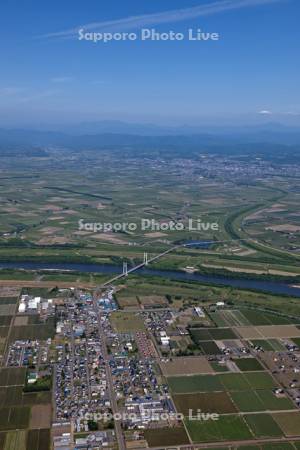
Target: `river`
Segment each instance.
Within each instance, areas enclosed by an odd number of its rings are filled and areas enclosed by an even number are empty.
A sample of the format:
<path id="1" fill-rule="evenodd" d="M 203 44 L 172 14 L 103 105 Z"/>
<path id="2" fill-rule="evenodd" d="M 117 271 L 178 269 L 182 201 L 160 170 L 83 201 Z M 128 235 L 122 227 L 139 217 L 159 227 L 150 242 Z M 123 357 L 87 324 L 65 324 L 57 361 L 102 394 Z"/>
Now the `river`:
<path id="1" fill-rule="evenodd" d="M 298 297 L 300 297 L 300 288 L 295 287 L 288 283 L 280 281 L 263 281 L 252 279 L 240 279 L 232 277 L 225 277 L 214 275 L 204 275 L 197 273 L 189 273 L 173 270 L 162 270 L 144 267 L 133 273 L 148 276 L 155 276 L 167 278 L 175 280 L 193 281 L 216 285 L 230 286 L 236 288 L 248 289 L 262 291 L 273 294 L 283 294 Z M 88 273 L 117 274 L 122 272 L 121 267 L 115 265 L 107 264 L 67 263 L 55 263 L 27 262 L 0 262 L 0 269 L 12 269 L 35 270 L 50 270 L 73 271 Z"/>

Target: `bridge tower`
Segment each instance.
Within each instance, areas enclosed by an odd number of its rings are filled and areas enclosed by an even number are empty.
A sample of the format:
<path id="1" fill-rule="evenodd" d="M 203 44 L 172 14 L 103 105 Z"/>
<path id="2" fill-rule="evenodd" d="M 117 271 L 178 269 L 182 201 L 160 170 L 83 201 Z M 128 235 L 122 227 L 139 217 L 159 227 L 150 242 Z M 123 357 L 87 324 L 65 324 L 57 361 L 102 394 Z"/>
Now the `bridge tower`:
<path id="1" fill-rule="evenodd" d="M 127 276 L 128 274 L 128 269 L 127 262 L 123 262 L 123 275 Z"/>
<path id="2" fill-rule="evenodd" d="M 146 251 L 144 254 L 144 264 L 147 265 L 148 265 L 148 255 Z"/>

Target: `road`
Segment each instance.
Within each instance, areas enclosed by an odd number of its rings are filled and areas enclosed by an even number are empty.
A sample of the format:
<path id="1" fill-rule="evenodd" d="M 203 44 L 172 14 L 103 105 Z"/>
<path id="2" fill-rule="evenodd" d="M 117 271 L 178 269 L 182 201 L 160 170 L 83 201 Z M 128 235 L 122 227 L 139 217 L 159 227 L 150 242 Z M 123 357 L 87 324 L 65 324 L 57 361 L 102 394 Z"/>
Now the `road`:
<path id="1" fill-rule="evenodd" d="M 98 327 L 100 340 L 101 350 L 104 360 L 105 364 L 106 378 L 108 385 L 108 391 L 112 410 L 113 414 L 118 413 L 118 408 L 114 390 L 112 377 L 111 370 L 109 364 L 109 357 L 106 344 L 105 337 L 105 332 L 102 325 L 101 318 L 101 314 L 98 307 L 97 303 L 96 296 L 94 296 L 93 301 L 94 309 L 97 315 L 98 323 Z M 120 421 L 116 420 L 114 422 L 116 435 L 118 443 L 118 450 L 126 450 L 126 446 L 124 437 Z"/>

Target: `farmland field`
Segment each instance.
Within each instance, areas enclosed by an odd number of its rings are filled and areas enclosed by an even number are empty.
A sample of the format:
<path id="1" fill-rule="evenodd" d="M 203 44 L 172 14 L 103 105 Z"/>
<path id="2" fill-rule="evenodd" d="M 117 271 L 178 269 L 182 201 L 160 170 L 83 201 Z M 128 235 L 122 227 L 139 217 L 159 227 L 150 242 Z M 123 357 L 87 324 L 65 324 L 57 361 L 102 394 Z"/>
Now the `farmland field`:
<path id="1" fill-rule="evenodd" d="M 256 437 L 277 437 L 282 436 L 283 433 L 275 421 L 270 414 L 252 414 L 245 416 L 245 420 L 251 430 Z"/>
<path id="2" fill-rule="evenodd" d="M 168 382 L 173 392 L 178 393 L 201 392 L 222 391 L 225 389 L 229 391 L 246 391 L 252 389 L 272 389 L 276 385 L 270 375 L 266 372 L 251 372 L 247 373 L 222 373 L 211 376 L 207 375 L 190 376 L 186 377 L 169 377 Z"/>
<path id="3" fill-rule="evenodd" d="M 201 341 L 222 340 L 237 339 L 237 337 L 232 329 L 228 328 L 211 328 L 203 329 L 192 328 L 190 332 L 195 341 Z"/>
<path id="4" fill-rule="evenodd" d="M 170 361 L 166 362 L 161 361 L 160 366 L 163 374 L 166 376 L 190 375 L 196 374 L 215 373 L 209 362 L 203 357 L 199 356 L 200 357 L 187 358 L 189 357 L 174 358 Z"/>
<path id="5" fill-rule="evenodd" d="M 189 444 L 189 440 L 185 430 L 183 427 L 174 427 L 172 428 L 150 429 L 145 431 L 145 437 L 150 447 L 165 446 L 173 446 Z"/>
<path id="6" fill-rule="evenodd" d="M 235 363 L 242 372 L 253 371 L 259 371 L 264 370 L 263 368 L 257 359 L 253 358 L 241 358 L 235 360 Z"/>
<path id="7" fill-rule="evenodd" d="M 178 377 L 174 377 L 168 378 L 168 383 L 173 393 L 178 393 L 204 392 L 217 391 L 222 391 L 223 387 L 219 380 L 217 376 L 199 375 L 200 376 Z"/>
<path id="8" fill-rule="evenodd" d="M 29 430 L 27 435 L 26 450 L 48 450 L 50 447 L 50 430 L 48 429 L 40 429 L 36 430 Z"/>
<path id="9" fill-rule="evenodd" d="M 193 421 L 187 420 L 186 423 L 188 430 L 193 442 L 203 442 L 229 440 L 244 440 L 252 438 L 252 434 L 248 428 L 242 417 L 235 415 L 230 415 L 228 416 L 221 416 L 219 420 L 197 421 Z"/>
<path id="10" fill-rule="evenodd" d="M 19 431 L 13 431 L 6 433 L 4 446 L 4 450 L 27 450 L 26 445 L 26 431 L 22 430 L 17 430 Z"/>
<path id="11" fill-rule="evenodd" d="M 0 408 L 0 430 L 26 429 L 29 425 L 30 413 L 30 407 L 12 407 L 10 408 Z"/>
<path id="12" fill-rule="evenodd" d="M 265 351 L 284 351 L 285 349 L 284 345 L 277 339 L 259 339 L 255 340 L 252 340 L 251 343 L 255 346 L 259 346 Z"/>
<path id="13" fill-rule="evenodd" d="M 177 411 L 182 413 L 186 416 L 188 416 L 190 410 L 192 415 L 195 415 L 198 408 L 202 411 L 221 414 L 232 413 L 236 412 L 236 409 L 229 396 L 226 392 L 217 392 L 213 393 L 208 393 L 186 394 L 174 395 L 173 399 L 175 403 Z"/>
<path id="14" fill-rule="evenodd" d="M 298 412 L 289 412 L 287 413 L 279 413 L 273 414 L 273 417 L 277 423 L 283 431 L 283 433 L 287 436 L 294 436 L 299 435 L 300 425 L 300 413 Z"/>
<path id="15" fill-rule="evenodd" d="M 0 386 L 20 385 L 24 385 L 26 369 L 24 368 L 3 368 L 1 369 L 0 370 Z"/>

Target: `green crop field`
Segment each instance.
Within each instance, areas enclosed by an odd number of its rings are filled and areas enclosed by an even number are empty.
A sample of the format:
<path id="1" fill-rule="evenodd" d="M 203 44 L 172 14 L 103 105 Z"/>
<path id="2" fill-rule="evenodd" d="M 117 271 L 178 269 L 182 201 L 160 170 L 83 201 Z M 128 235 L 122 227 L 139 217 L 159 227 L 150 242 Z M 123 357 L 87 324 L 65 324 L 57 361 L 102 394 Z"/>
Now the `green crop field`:
<path id="1" fill-rule="evenodd" d="M 28 428 L 30 416 L 30 407 L 12 407 L 10 408 L 0 408 L 0 429 L 3 430 L 24 429 Z"/>
<path id="2" fill-rule="evenodd" d="M 264 370 L 262 366 L 257 359 L 253 358 L 239 358 L 241 359 L 237 359 L 234 361 L 235 363 L 242 372 L 253 371 L 259 371 Z"/>
<path id="3" fill-rule="evenodd" d="M 282 436 L 283 433 L 275 421 L 270 414 L 260 413 L 262 414 L 253 414 L 244 416 L 246 422 L 253 433 L 255 437 L 260 437 L 258 438 L 267 437 L 277 437 Z"/>
<path id="4" fill-rule="evenodd" d="M 296 408 L 292 401 L 287 397 L 286 396 L 282 397 L 278 397 L 270 390 L 260 390 L 256 392 L 258 396 L 262 402 L 266 410 L 287 410 L 291 409 L 291 410 Z"/>
<path id="5" fill-rule="evenodd" d="M 228 391 L 238 391 L 247 390 L 250 388 L 249 383 L 248 383 L 244 374 L 236 373 L 227 373 L 219 375 L 219 377 L 220 381 Z"/>
<path id="6" fill-rule="evenodd" d="M 265 409 L 263 403 L 258 396 L 255 391 L 250 390 L 248 391 L 241 391 L 231 392 L 231 396 L 234 402 L 238 408 L 241 412 L 249 412 L 264 411 Z"/>
<path id="7" fill-rule="evenodd" d="M 278 340 L 276 339 L 254 339 L 256 340 L 251 340 L 251 343 L 255 346 L 259 346 L 265 351 L 284 351 L 285 349 L 284 345 Z"/>
<path id="8" fill-rule="evenodd" d="M 186 420 L 186 425 L 193 442 L 203 442 L 229 440 L 240 440 L 251 439 L 252 435 L 242 417 L 235 415 L 230 415 L 228 416 L 220 416 L 218 420 L 198 421 L 194 421 Z"/>
<path id="9" fill-rule="evenodd" d="M 205 392 L 220 391 L 224 390 L 223 386 L 219 380 L 218 376 L 204 375 L 195 375 L 197 376 L 181 377 L 172 377 L 168 378 L 168 383 L 173 393 L 180 393 L 201 392 Z"/>
<path id="10" fill-rule="evenodd" d="M 250 373 L 245 373 L 243 374 L 245 378 L 253 390 L 254 389 L 271 389 L 277 386 L 270 374 L 266 372 L 248 372 Z"/>
<path id="11" fill-rule="evenodd" d="M 271 376 L 266 372 L 251 372 L 247 373 L 222 373 L 214 375 L 202 375 L 175 377 L 168 378 L 168 384 L 170 385 L 172 392 L 177 393 L 202 392 L 223 391 L 223 390 L 234 391 L 247 391 L 253 389 L 273 389 L 276 385 Z"/>

